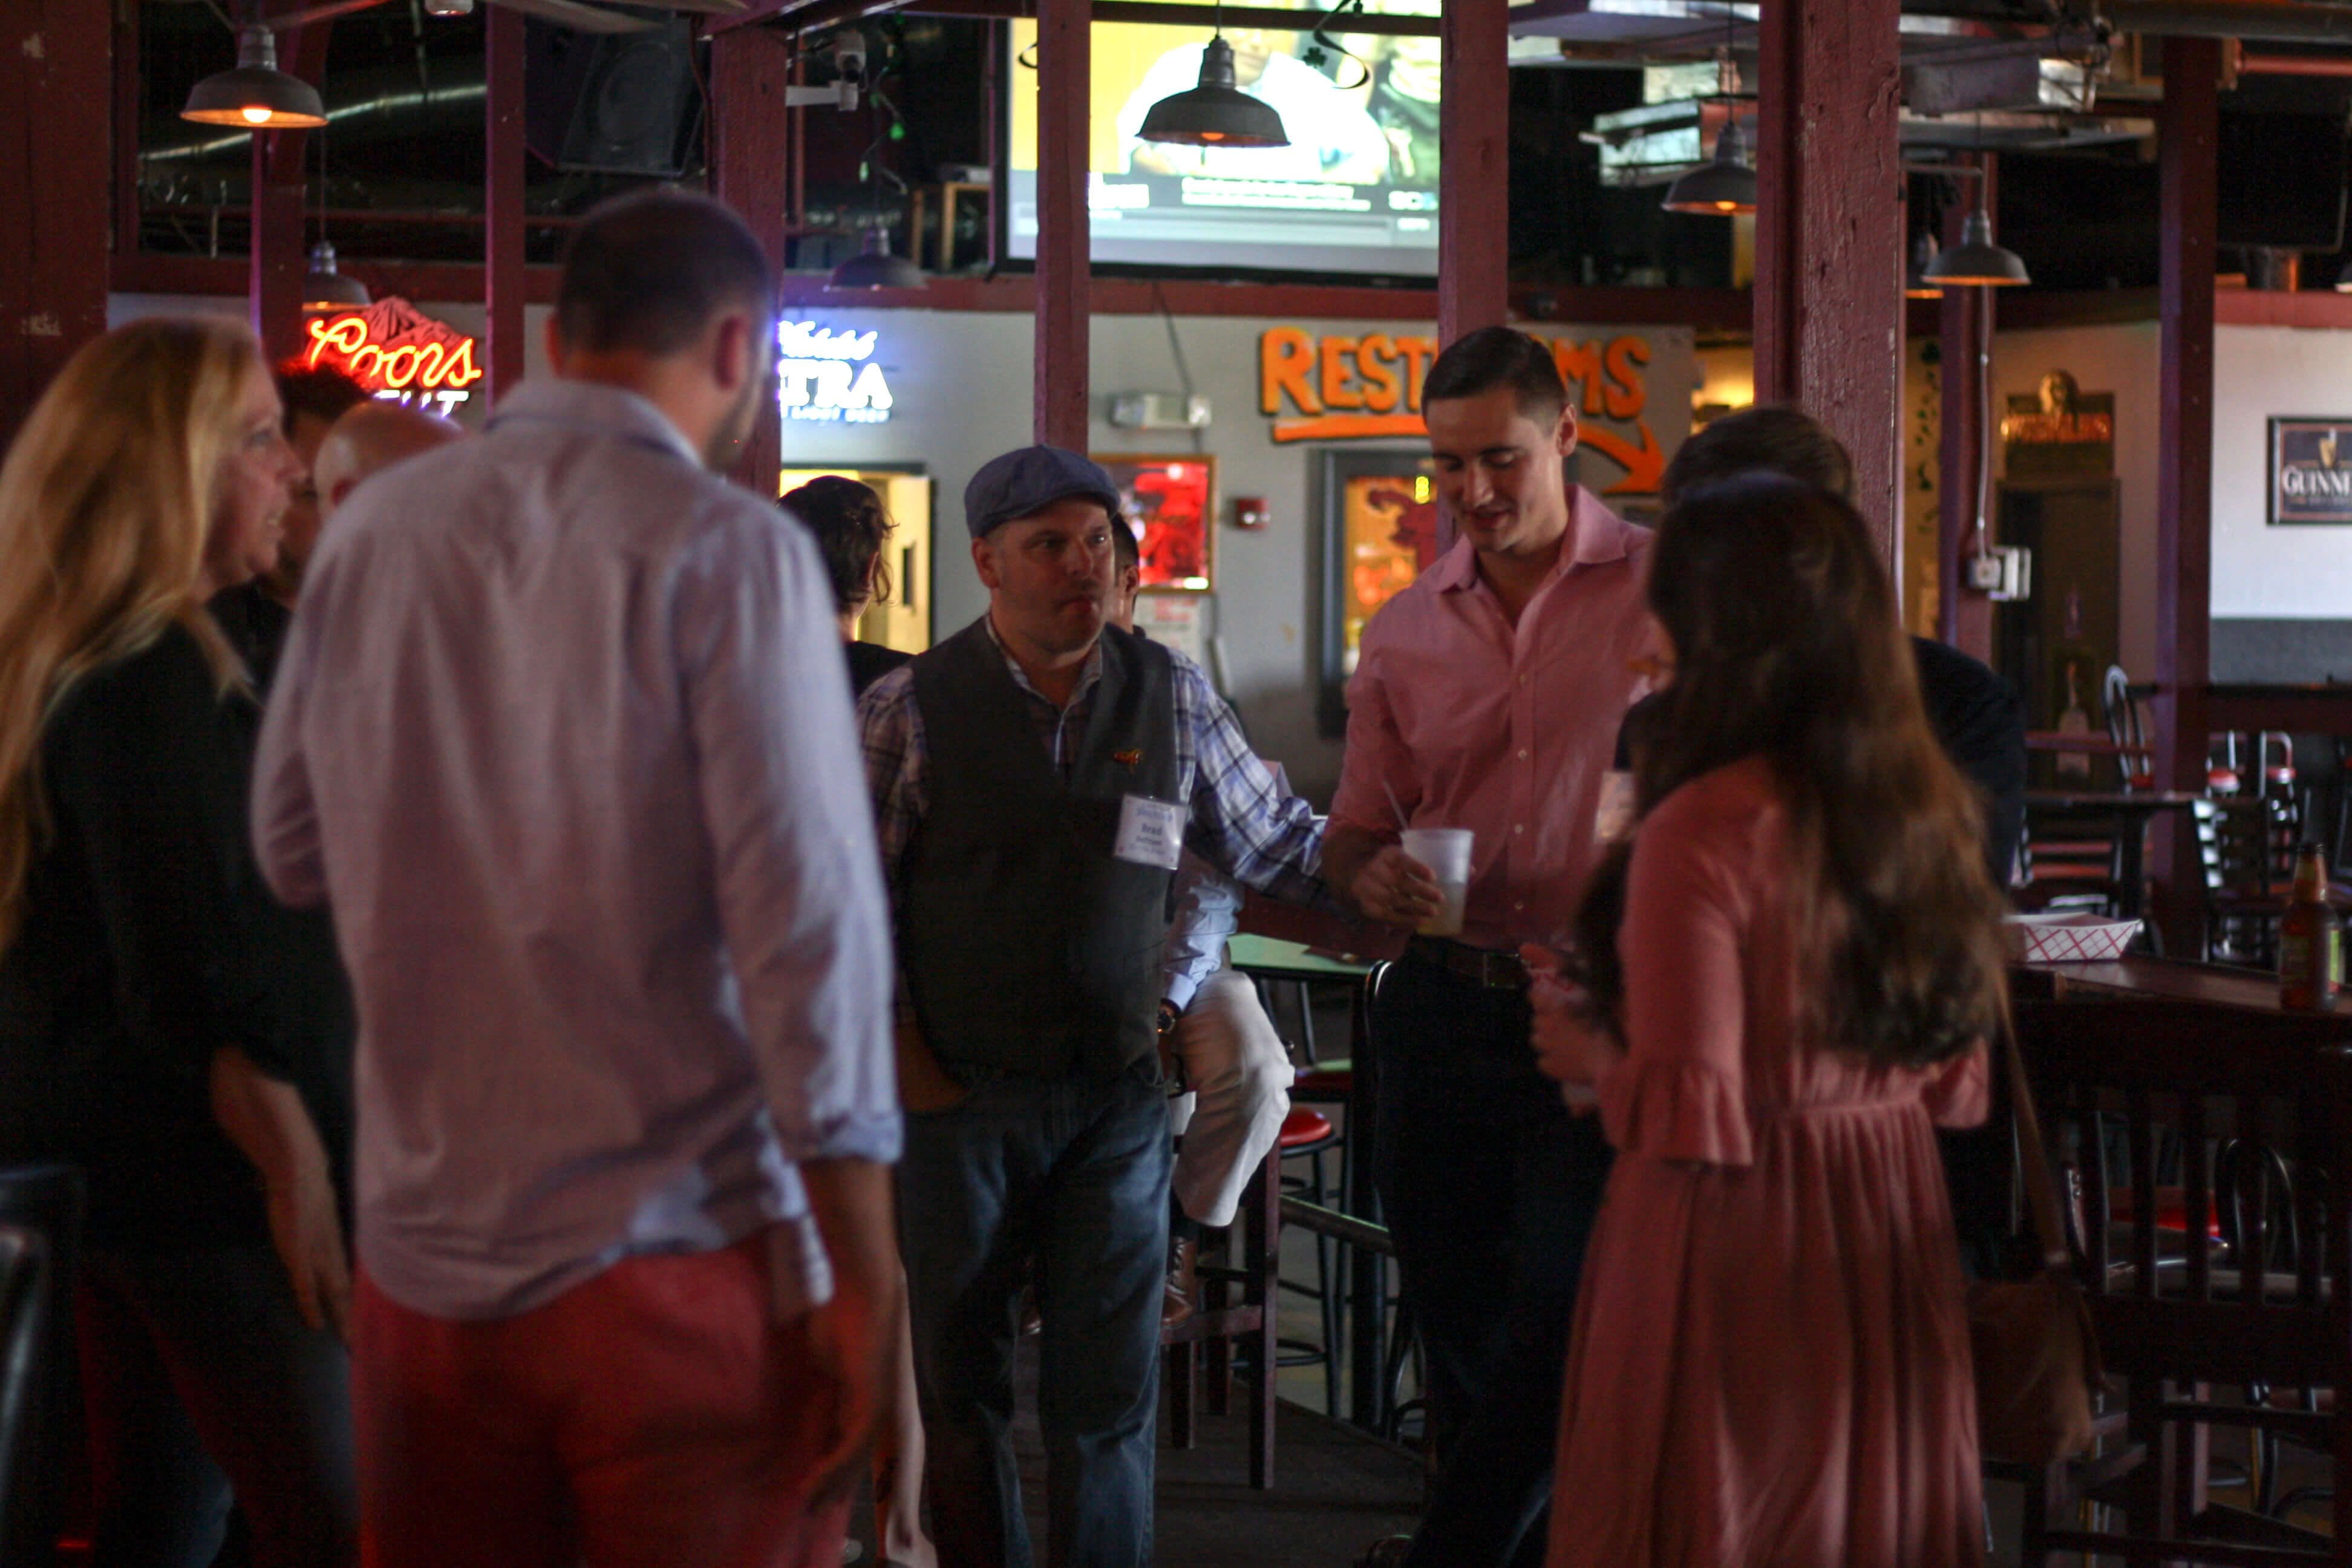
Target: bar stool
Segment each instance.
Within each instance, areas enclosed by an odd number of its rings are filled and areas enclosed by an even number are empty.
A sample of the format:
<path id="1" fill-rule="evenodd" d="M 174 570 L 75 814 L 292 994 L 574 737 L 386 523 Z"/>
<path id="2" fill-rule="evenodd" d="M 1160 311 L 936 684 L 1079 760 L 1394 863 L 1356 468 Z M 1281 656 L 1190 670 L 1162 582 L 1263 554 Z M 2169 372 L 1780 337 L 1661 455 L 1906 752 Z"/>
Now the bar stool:
<path id="1" fill-rule="evenodd" d="M 1316 1301 L 1322 1331 L 1320 1345 L 1296 1340 L 1277 1340 L 1277 1365 L 1283 1367 L 1321 1365 L 1325 1372 L 1327 1415 L 1336 1419 L 1339 1411 L 1340 1323 L 1339 1295 L 1333 1286 L 1330 1238 L 1318 1233 L 1315 1237 L 1317 1278 L 1313 1286 L 1283 1279 L 1278 1288 Z M 1286 1117 L 1277 1141 L 1277 1155 L 1283 1162 L 1301 1158 L 1309 1163 L 1307 1174 L 1283 1176 L 1283 1189 L 1319 1206 L 1328 1203 L 1323 1158 L 1340 1141 L 1329 1118 L 1314 1110 L 1296 1105 Z"/>

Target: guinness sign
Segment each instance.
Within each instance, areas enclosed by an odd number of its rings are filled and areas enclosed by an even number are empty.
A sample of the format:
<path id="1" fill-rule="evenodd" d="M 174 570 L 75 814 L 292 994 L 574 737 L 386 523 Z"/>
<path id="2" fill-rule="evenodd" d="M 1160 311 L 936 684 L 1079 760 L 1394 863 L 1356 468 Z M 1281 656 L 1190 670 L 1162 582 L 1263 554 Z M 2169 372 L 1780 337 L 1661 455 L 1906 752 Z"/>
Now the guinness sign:
<path id="1" fill-rule="evenodd" d="M 2272 524 L 2352 524 L 2352 418 L 2273 417 L 2269 420 L 2270 493 L 2268 521 Z"/>

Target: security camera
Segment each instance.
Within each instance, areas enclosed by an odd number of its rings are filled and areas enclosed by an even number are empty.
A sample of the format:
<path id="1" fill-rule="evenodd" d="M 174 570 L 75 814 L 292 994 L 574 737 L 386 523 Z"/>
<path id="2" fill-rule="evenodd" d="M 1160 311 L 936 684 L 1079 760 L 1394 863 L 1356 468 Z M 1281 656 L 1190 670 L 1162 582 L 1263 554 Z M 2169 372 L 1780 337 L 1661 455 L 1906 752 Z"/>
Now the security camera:
<path id="1" fill-rule="evenodd" d="M 837 74 L 844 79 L 862 81 L 866 67 L 867 54 L 866 44 L 862 35 L 853 30 L 836 35 L 833 50 L 833 61 Z"/>

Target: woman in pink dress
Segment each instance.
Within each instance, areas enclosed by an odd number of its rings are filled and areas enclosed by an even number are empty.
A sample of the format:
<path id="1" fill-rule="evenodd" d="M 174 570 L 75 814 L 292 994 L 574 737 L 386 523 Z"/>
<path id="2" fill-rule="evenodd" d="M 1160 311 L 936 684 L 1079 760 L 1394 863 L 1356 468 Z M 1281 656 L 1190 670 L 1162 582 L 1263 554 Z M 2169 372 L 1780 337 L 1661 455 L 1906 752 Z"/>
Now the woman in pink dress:
<path id="1" fill-rule="evenodd" d="M 1601 872 L 1586 909 L 1574 979 L 1543 975 L 1536 987 L 1538 1051 L 1574 1103 L 1596 1100 L 1617 1159 L 1587 1260 L 1567 1374 L 1549 1558 L 1551 1568 L 1936 1568 L 1979 1562 L 1982 1540 L 1976 1428 L 1961 1273 L 1933 1127 L 1977 1122 L 1985 1113 L 1984 1038 L 2004 1006 L 1999 900 L 1983 869 L 1977 805 L 1930 735 L 1888 584 L 1859 519 L 1843 500 L 1786 479 L 1752 475 L 1696 492 L 1666 516 L 1653 549 L 1651 607 L 1675 660 L 1675 679 L 1639 761 L 1643 817 L 1630 851 Z"/>

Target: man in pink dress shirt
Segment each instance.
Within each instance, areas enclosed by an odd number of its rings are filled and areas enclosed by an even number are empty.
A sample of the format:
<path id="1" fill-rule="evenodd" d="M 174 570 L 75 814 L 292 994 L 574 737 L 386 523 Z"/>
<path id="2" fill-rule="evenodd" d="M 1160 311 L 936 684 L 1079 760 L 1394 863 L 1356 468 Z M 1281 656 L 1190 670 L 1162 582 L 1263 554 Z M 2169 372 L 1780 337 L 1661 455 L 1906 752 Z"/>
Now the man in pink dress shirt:
<path id="1" fill-rule="evenodd" d="M 1414 826 L 1470 828 L 1476 837 L 1460 937 L 1415 936 L 1384 983 L 1371 1019 L 1381 1082 L 1375 1180 L 1399 1248 L 1404 1289 L 1428 1357 L 1431 1433 L 1440 1473 L 1418 1536 L 1379 1545 L 1368 1562 L 1486 1568 L 1540 1561 L 1565 1345 L 1581 1254 L 1606 1176 L 1607 1148 L 1591 1121 L 1572 1120 L 1531 1058 L 1521 942 L 1561 942 L 1597 858 L 1596 833 L 1617 727 L 1646 687 L 1645 531 L 1624 523 L 1564 475 L 1578 427 L 1549 348 L 1521 332 L 1495 327 L 1459 339 L 1432 366 L 1423 400 L 1440 494 L 1462 534 L 1454 546 L 1369 625 L 1350 687 L 1347 755 L 1325 842 L 1326 876 L 1372 918 L 1412 928 L 1436 911 L 1441 892 L 1428 870 L 1399 847 L 1397 811 Z"/>

